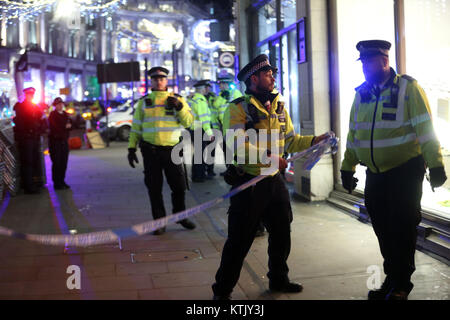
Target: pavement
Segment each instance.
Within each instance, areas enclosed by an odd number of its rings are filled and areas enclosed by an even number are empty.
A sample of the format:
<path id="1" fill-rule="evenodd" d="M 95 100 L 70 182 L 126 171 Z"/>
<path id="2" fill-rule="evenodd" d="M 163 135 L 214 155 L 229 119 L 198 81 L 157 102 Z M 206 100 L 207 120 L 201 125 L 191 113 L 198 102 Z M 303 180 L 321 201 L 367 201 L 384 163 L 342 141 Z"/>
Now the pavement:
<path id="1" fill-rule="evenodd" d="M 196 230 L 186 230 L 179 224 L 168 225 L 166 234 L 160 236 L 148 235 L 122 240 L 122 251 L 117 243 L 80 248 L 42 245 L 19 239 L 0 236 L 0 299 L 44 299 L 81 300 L 92 299 L 121 300 L 210 300 L 212 296 L 211 286 L 220 261 L 220 257 L 227 232 L 227 201 L 196 215 L 193 219 L 197 225 Z M 310 203 L 292 197 L 294 220 L 291 227 L 292 248 L 288 262 L 291 280 L 304 284 L 304 291 L 296 294 L 276 294 L 268 292 L 267 265 L 267 235 L 256 238 L 244 264 L 239 282 L 232 295 L 234 300 L 366 300 L 369 285 L 383 280 L 382 261 L 375 235 L 370 225 L 362 223 L 326 202 Z M 0 225 L 24 233 L 40 234 L 83 233 L 128 226 L 151 220 L 150 205 L 143 174 L 142 157 L 138 152 L 140 162 L 135 170 L 130 168 L 126 159 L 127 143 L 111 142 L 110 148 L 71 150 L 66 181 L 71 186 L 71 190 L 54 190 L 51 180 L 51 162 L 46 155 L 47 183 L 41 194 L 6 197 L 0 208 Z M 416 255 L 416 271 L 413 276 L 415 287 L 410 296 L 411 300 L 449 300 L 450 269 L 447 265 L 417 250 Z M 214 179 L 203 183 L 192 184 L 186 196 L 187 207 L 192 207 L 226 193 L 229 188 L 218 174 Z M 74 287 L 74 274 L 70 266 L 80 267 L 81 288 Z M 164 184 L 164 196 L 167 212 L 171 212 L 170 189 Z M 216 165 L 216 173 L 223 171 L 224 165 Z"/>

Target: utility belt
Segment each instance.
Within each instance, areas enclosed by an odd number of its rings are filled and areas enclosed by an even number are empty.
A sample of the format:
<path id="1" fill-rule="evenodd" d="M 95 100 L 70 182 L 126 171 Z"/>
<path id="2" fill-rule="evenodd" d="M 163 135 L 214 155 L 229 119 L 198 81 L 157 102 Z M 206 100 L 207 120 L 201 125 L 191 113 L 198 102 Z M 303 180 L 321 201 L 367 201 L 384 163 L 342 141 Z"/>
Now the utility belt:
<path id="1" fill-rule="evenodd" d="M 224 174 L 224 179 L 226 183 L 232 186 L 237 186 L 247 182 L 254 178 L 255 178 L 255 176 L 247 173 L 244 171 L 242 167 L 234 165 L 227 165 L 227 168 Z M 280 176 L 280 172 L 278 172 L 273 176 L 269 176 L 265 179 L 272 179 L 278 177 L 279 174 Z"/>
<path id="2" fill-rule="evenodd" d="M 150 143 L 143 140 L 142 139 L 139 143 L 139 147 L 142 149 L 149 149 L 157 151 L 157 150 L 164 151 L 170 151 L 176 146 L 165 146 L 155 145 Z"/>
<path id="3" fill-rule="evenodd" d="M 395 175 L 401 174 L 412 175 L 416 173 L 422 174 L 426 171 L 425 166 L 425 162 L 423 157 L 424 156 L 420 155 L 411 159 L 399 166 L 382 173 L 374 173 L 367 169 L 366 171 L 367 175 L 371 175 L 371 176 L 380 178 Z"/>

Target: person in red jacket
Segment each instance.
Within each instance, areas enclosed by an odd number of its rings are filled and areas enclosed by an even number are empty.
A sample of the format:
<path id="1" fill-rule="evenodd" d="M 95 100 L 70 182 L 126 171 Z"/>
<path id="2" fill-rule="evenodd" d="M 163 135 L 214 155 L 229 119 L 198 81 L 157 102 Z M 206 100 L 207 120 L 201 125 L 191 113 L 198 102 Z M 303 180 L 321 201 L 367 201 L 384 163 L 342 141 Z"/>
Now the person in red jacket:
<path id="1" fill-rule="evenodd" d="M 72 126 L 68 113 L 63 110 L 64 106 L 63 100 L 59 97 L 54 100 L 52 104 L 56 109 L 49 114 L 49 127 L 50 131 L 48 140 L 50 156 L 52 161 L 52 179 L 54 184 L 54 188 L 59 190 L 62 189 L 68 189 L 71 187 L 65 183 L 65 176 L 67 167 L 69 151 L 68 139 L 69 137 L 69 132 Z"/>

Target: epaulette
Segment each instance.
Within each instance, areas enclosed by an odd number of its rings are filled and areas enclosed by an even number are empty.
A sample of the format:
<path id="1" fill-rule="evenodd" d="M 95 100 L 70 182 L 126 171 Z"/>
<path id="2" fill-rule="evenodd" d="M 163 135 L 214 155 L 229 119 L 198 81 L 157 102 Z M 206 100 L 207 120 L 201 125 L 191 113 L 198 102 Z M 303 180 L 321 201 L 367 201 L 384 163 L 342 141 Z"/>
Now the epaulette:
<path id="1" fill-rule="evenodd" d="M 176 93 L 173 94 L 173 95 L 178 98 L 181 97 L 182 97 L 182 96 Z"/>
<path id="2" fill-rule="evenodd" d="M 415 81 L 417 80 L 412 77 L 408 75 L 404 74 L 402 75 L 401 76 L 401 77 L 411 82 Z"/>
<path id="3" fill-rule="evenodd" d="M 242 102 L 246 100 L 245 99 L 244 97 L 240 97 L 236 99 L 230 102 L 230 103 L 237 104 Z"/>

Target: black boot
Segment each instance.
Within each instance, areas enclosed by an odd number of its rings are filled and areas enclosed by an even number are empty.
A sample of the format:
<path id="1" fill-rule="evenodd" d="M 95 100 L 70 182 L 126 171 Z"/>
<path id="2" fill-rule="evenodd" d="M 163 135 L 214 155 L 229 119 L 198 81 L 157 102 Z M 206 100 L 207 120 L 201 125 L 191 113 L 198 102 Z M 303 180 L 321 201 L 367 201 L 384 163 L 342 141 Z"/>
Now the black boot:
<path id="1" fill-rule="evenodd" d="M 185 228 L 191 230 L 196 228 L 196 226 L 193 222 L 188 219 L 184 219 L 176 223 L 183 225 L 182 226 Z"/>
<path id="2" fill-rule="evenodd" d="M 385 280 L 382 285 L 380 289 L 374 290 L 370 290 L 368 293 L 368 300 L 385 300 L 386 296 L 389 292 L 391 289 L 390 285 L 388 280 Z"/>
<path id="3" fill-rule="evenodd" d="M 291 293 L 297 293 L 302 291 L 304 287 L 300 284 L 295 283 L 291 282 L 287 281 L 289 282 L 281 283 L 277 283 L 269 282 L 269 287 L 270 291 L 276 292 Z"/>

